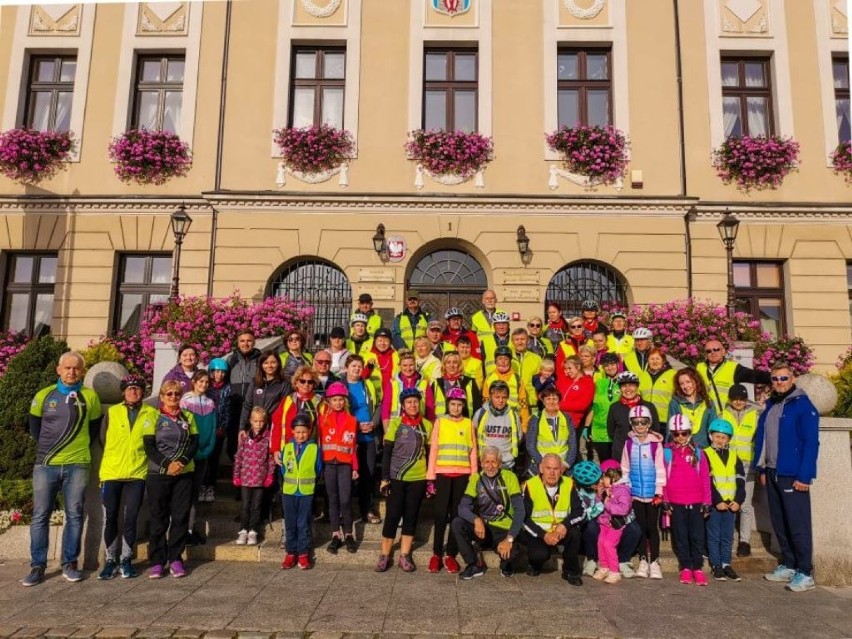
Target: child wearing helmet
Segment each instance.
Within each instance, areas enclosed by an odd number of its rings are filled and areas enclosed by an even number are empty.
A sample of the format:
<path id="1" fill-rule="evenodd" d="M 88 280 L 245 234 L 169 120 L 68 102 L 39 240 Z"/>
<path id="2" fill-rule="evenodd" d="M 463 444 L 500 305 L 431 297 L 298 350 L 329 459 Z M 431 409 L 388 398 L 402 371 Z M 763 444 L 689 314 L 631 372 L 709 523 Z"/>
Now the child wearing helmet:
<path id="1" fill-rule="evenodd" d="M 711 483 L 712 508 L 706 527 L 709 560 L 714 580 L 720 581 L 740 581 L 740 578 L 731 566 L 733 539 L 737 513 L 740 509 L 745 498 L 745 475 L 742 461 L 729 446 L 734 431 L 732 426 L 727 420 L 718 418 L 711 422 L 708 429 L 711 445 L 704 449 L 710 467 Z"/>
<path id="2" fill-rule="evenodd" d="M 618 558 L 618 547 L 625 525 L 631 520 L 633 507 L 629 482 L 623 475 L 621 468 L 616 460 L 606 460 L 601 465 L 602 476 L 600 488 L 600 498 L 605 508 L 598 519 L 600 527 L 597 545 L 599 568 L 593 575 L 594 579 L 611 584 L 617 583 L 622 579 Z"/>
<path id="3" fill-rule="evenodd" d="M 675 414 L 670 416 L 668 425 L 671 441 L 665 447 L 664 456 L 667 478 L 663 491 L 663 507 L 671 516 L 671 533 L 679 563 L 681 583 L 705 586 L 709 583 L 703 571 L 703 553 L 705 549 L 705 519 L 710 513 L 711 495 L 709 466 L 706 453 L 696 447 L 692 437 L 692 425 L 685 415 Z"/>
<path id="4" fill-rule="evenodd" d="M 333 533 L 327 549 L 331 554 L 337 554 L 338 550 L 345 544 L 347 552 L 355 553 L 357 549 L 354 533 L 352 510 L 352 492 L 353 482 L 358 479 L 357 435 L 358 425 L 356 418 L 348 410 L 348 387 L 342 382 L 333 382 L 326 390 L 324 401 L 325 407 L 319 411 L 318 425 L 319 439 L 323 464 L 323 476 L 327 494 L 329 516 Z"/>
<path id="5" fill-rule="evenodd" d="M 451 388 L 447 393 L 448 412 L 436 419 L 430 438 L 429 460 L 427 472 L 427 495 L 435 494 L 433 554 L 428 566 L 429 572 L 436 573 L 440 571 L 442 563 L 450 574 L 459 573 L 460 567 L 456 559 L 458 549 L 455 537 L 451 531 L 446 546 L 446 556 L 444 556 L 447 525 L 457 516 L 458 505 L 466 489 L 469 476 L 478 470 L 478 453 L 476 437 L 471 420 L 462 415 L 466 401 L 466 394 L 462 388 Z"/>
<path id="6" fill-rule="evenodd" d="M 640 380 L 638 375 L 628 370 L 617 375 L 616 380 L 621 393 L 619 400 L 611 405 L 607 417 L 607 433 L 612 442 L 611 458 L 621 461 L 625 443 L 632 428 L 629 419 L 630 410 L 637 405 L 645 406 L 651 413 L 651 431 L 663 434 L 664 430 L 660 425 L 657 411 L 655 406 L 643 398 L 639 393 Z"/>
<path id="7" fill-rule="evenodd" d="M 493 351 L 494 366 L 490 373 L 486 373 L 483 389 L 484 395 L 488 396 L 490 392 L 490 385 L 500 380 L 509 386 L 508 405 L 517 411 L 521 419 L 522 429 L 526 432 L 530 417 L 530 409 L 527 388 L 520 376 L 513 367 L 513 352 L 509 346 L 499 346 Z M 490 335 L 489 339 L 495 337 Z"/>
<path id="8" fill-rule="evenodd" d="M 662 579 L 662 572 L 659 560 L 660 544 L 660 535 L 658 526 L 663 490 L 666 483 L 663 448 L 663 436 L 650 430 L 652 418 L 649 408 L 641 404 L 630 408 L 629 417 L 631 428 L 621 457 L 621 467 L 629 480 L 634 514 L 643 533 L 638 546 L 640 560 L 636 573 L 636 577 L 658 579 Z"/>
<path id="9" fill-rule="evenodd" d="M 210 374 L 210 384 L 206 394 L 212 399 L 216 407 L 216 440 L 213 451 L 208 459 L 207 472 L 202 484 L 205 489 L 204 499 L 199 493 L 199 501 L 210 502 L 215 501 L 215 492 L 214 488 L 218 475 L 221 453 L 225 440 L 230 419 L 231 407 L 231 385 L 229 381 L 229 366 L 226 360 L 222 358 L 214 358 L 207 367 Z"/>

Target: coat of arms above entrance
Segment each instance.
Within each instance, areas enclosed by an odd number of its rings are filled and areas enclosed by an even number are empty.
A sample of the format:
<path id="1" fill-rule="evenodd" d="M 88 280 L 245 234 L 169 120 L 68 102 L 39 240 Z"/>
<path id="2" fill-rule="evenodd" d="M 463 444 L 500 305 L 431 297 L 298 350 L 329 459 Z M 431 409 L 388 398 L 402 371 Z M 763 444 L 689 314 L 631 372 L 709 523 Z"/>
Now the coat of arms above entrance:
<path id="1" fill-rule="evenodd" d="M 453 17 L 466 13 L 471 9 L 472 0 L 430 0 L 432 8 L 436 12 Z"/>

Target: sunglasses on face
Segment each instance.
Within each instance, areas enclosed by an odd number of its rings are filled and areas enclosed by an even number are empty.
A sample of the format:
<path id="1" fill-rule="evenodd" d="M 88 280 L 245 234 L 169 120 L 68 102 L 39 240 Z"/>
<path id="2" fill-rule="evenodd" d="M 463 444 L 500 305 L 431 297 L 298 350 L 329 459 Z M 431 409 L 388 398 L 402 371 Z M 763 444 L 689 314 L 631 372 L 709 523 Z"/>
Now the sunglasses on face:
<path id="1" fill-rule="evenodd" d="M 771 379 L 772 382 L 786 382 L 790 380 L 790 376 L 772 376 Z"/>
<path id="2" fill-rule="evenodd" d="M 324 364 L 322 365 L 330 364 L 331 362 L 331 360 L 320 359 L 316 359 L 315 362 L 318 364 Z"/>
<path id="3" fill-rule="evenodd" d="M 688 437 L 691 435 L 691 431 L 677 431 L 672 434 L 673 438 Z"/>
<path id="4" fill-rule="evenodd" d="M 631 425 L 648 426 L 650 425 L 651 421 L 650 419 L 644 418 L 636 418 L 630 420 Z"/>
<path id="5" fill-rule="evenodd" d="M 181 397 L 182 393 L 173 391 L 171 392 L 166 392 L 162 394 L 162 396 L 167 397 Z"/>
<path id="6" fill-rule="evenodd" d="M 429 331 L 432 332 L 439 332 L 442 330 L 439 328 L 430 328 Z"/>
<path id="7" fill-rule="evenodd" d="M 541 328 L 543 324 L 539 323 L 531 323 L 527 325 L 530 328 Z"/>
<path id="8" fill-rule="evenodd" d="M 570 325 L 571 330 L 572 329 L 578 329 L 583 328 L 583 325 L 581 324 L 574 324 Z"/>
<path id="9" fill-rule="evenodd" d="M 315 381 L 312 379 L 301 379 L 297 381 L 299 382 L 297 383 L 302 384 L 311 385 L 311 386 L 315 385 Z"/>
<path id="10" fill-rule="evenodd" d="M 721 352 L 723 349 L 721 347 L 718 347 L 714 348 L 709 348 L 704 351 L 707 353 L 712 353 Z"/>

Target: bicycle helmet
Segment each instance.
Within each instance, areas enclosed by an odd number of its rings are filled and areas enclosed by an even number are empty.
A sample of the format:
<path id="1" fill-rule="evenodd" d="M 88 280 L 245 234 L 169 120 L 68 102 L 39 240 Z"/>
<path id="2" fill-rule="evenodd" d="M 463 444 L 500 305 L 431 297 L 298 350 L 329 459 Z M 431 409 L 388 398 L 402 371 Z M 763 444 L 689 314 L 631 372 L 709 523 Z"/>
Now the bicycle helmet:
<path id="1" fill-rule="evenodd" d="M 310 428 L 312 427 L 312 421 L 310 415 L 304 412 L 300 412 L 295 415 L 291 423 L 291 428 L 294 428 L 298 426 L 304 426 Z"/>
<path id="2" fill-rule="evenodd" d="M 348 388 L 344 383 L 340 382 L 334 382 L 330 384 L 325 393 L 326 398 L 342 396 L 343 397 L 348 397 Z"/>
<path id="3" fill-rule="evenodd" d="M 513 355 L 511 349 L 507 346 L 500 346 L 495 349 L 494 355 L 495 359 L 502 356 L 508 357 L 511 359 Z"/>
<path id="4" fill-rule="evenodd" d="M 632 384 L 639 385 L 640 381 L 637 375 L 630 371 L 625 371 L 616 376 L 617 385 L 621 386 L 627 384 Z"/>
<path id="5" fill-rule="evenodd" d="M 356 313 L 351 317 L 350 326 L 360 322 L 367 325 L 369 321 L 369 319 L 365 314 L 361 313 Z"/>
<path id="6" fill-rule="evenodd" d="M 447 401 L 454 400 L 458 400 L 464 402 L 467 400 L 465 391 L 461 388 L 453 388 L 448 391 L 447 396 Z"/>
<path id="7" fill-rule="evenodd" d="M 599 307 L 597 301 L 588 299 L 583 302 L 581 307 L 583 311 L 598 311 Z"/>
<path id="8" fill-rule="evenodd" d="M 708 425 L 708 432 L 711 433 L 718 432 L 727 435 L 729 438 L 733 436 L 733 427 L 726 419 L 716 418 Z"/>
<path id="9" fill-rule="evenodd" d="M 649 339 L 649 340 L 653 338 L 653 334 L 650 329 L 643 327 L 635 329 L 632 335 L 633 339 Z"/>
<path id="10" fill-rule="evenodd" d="M 639 404 L 630 408 L 629 413 L 629 420 L 646 418 L 647 420 L 652 418 L 649 408 L 643 405 Z"/>
<path id="11" fill-rule="evenodd" d="M 463 318 L 463 314 L 458 307 L 451 307 L 445 312 L 444 316 L 446 320 L 455 317 Z"/>
<path id="12" fill-rule="evenodd" d="M 669 432 L 678 432 L 691 431 L 692 429 L 690 420 L 686 415 L 680 414 L 675 414 L 670 417 L 668 421 L 668 426 Z"/>
<path id="13" fill-rule="evenodd" d="M 618 310 L 617 310 L 610 313 L 610 319 L 615 319 L 617 318 L 626 319 L 626 313 L 622 311 Z"/>
<path id="14" fill-rule="evenodd" d="M 415 387 L 411 387 L 401 390 L 399 396 L 399 400 L 402 404 L 406 399 L 411 398 L 416 398 L 419 402 L 422 398 L 422 395 L 419 389 Z"/>
<path id="15" fill-rule="evenodd" d="M 613 469 L 621 470 L 621 466 L 615 459 L 609 459 L 602 462 L 600 466 L 601 473 L 606 473 L 608 470 Z"/>
<path id="16" fill-rule="evenodd" d="M 230 369 L 227 361 L 222 358 L 213 358 L 208 365 L 207 370 L 211 372 L 218 370 L 226 372 Z"/>
<path id="17" fill-rule="evenodd" d="M 580 485 L 588 487 L 598 482 L 602 475 L 602 470 L 595 462 L 588 460 L 584 460 L 574 465 L 572 474 L 574 481 Z"/>
<path id="18" fill-rule="evenodd" d="M 501 323 L 510 323 L 510 318 L 507 312 L 499 311 L 494 313 L 492 320 L 492 324 Z"/>
<path id="19" fill-rule="evenodd" d="M 136 387 L 140 389 L 144 392 L 147 384 L 144 378 L 140 375 L 130 374 L 122 379 L 120 383 L 120 388 L 122 392 L 130 387 Z"/>

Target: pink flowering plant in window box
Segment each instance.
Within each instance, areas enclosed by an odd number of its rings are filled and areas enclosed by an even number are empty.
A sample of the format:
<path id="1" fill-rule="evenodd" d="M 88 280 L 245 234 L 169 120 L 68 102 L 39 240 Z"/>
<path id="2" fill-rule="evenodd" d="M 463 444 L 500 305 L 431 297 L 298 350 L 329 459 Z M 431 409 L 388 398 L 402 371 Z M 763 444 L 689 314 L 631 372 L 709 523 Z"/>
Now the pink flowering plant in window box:
<path id="1" fill-rule="evenodd" d="M 587 177 L 590 185 L 605 184 L 613 184 L 623 177 L 627 164 L 627 155 L 628 141 L 626 135 L 614 126 L 590 126 L 581 124 L 573 127 L 564 126 L 545 135 L 546 141 L 551 150 L 561 154 L 565 167 L 569 172 Z"/>
<path id="2" fill-rule="evenodd" d="M 284 164 L 292 171 L 304 174 L 316 174 L 334 170 L 346 162 L 354 153 L 354 142 L 352 134 L 348 130 L 336 128 L 326 124 L 300 128 L 281 128 L 273 131 L 274 139 L 280 150 Z"/>
<path id="3" fill-rule="evenodd" d="M 110 160 L 115 163 L 114 172 L 122 182 L 129 183 L 161 185 L 172 178 L 185 176 L 191 167 L 192 155 L 189 145 L 181 140 L 179 136 L 169 131 L 156 131 L 145 129 L 132 129 L 113 139 L 109 145 Z"/>
<path id="4" fill-rule="evenodd" d="M 852 142 L 846 141 L 840 143 L 836 148 L 831 155 L 831 161 L 834 172 L 844 176 L 847 183 L 852 184 Z"/>
<path id="5" fill-rule="evenodd" d="M 74 145 L 71 132 L 41 131 L 22 128 L 8 130 L 0 134 L 0 173 L 17 182 L 34 184 L 51 177 L 69 160 Z"/>
<path id="6" fill-rule="evenodd" d="M 437 176 L 453 176 L 463 179 L 469 179 L 482 170 L 493 158 L 493 138 L 475 132 L 430 130 L 417 129 L 409 132 L 407 141 L 404 146 L 409 159 L 418 161 L 428 173 Z"/>
<path id="7" fill-rule="evenodd" d="M 798 168 L 799 144 L 794 139 L 776 136 L 742 137 L 730 137 L 719 147 L 713 151 L 712 161 L 718 175 L 725 184 L 735 183 L 738 188 L 745 191 L 753 190 L 774 189 L 779 188 L 786 175 Z"/>

